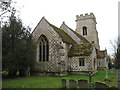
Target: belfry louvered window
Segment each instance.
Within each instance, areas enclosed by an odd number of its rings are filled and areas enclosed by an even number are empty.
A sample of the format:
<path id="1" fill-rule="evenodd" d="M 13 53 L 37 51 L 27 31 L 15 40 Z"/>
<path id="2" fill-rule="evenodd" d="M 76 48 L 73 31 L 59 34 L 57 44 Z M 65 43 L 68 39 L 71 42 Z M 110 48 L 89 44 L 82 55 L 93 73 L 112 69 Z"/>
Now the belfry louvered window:
<path id="1" fill-rule="evenodd" d="M 87 27 L 85 26 L 83 26 L 83 36 L 87 35 Z"/>
<path id="2" fill-rule="evenodd" d="M 47 39 L 46 36 L 42 35 L 41 35 L 39 39 L 39 61 L 48 61 L 49 59 L 49 44 Z"/>

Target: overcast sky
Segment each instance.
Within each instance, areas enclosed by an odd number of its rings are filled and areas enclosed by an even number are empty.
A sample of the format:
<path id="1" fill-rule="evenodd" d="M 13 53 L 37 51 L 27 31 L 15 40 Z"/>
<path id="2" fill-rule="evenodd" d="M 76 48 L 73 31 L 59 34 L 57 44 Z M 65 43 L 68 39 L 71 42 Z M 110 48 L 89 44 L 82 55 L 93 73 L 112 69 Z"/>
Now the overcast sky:
<path id="1" fill-rule="evenodd" d="M 78 15 L 93 12 L 96 18 L 97 24 L 97 29 L 99 37 L 100 46 L 101 50 L 108 49 L 108 54 L 112 54 L 113 53 L 112 50 L 113 50 L 111 47 L 110 40 L 112 40 L 112 41 L 116 39 L 118 34 L 118 1 L 120 0 L 13 0 L 17 2 L 16 7 L 17 5 L 17 8 L 20 12 L 20 16 L 25 25 L 30 25 L 30 26 L 32 29 L 32 31 L 41 19 L 43 16 L 51 23 L 57 26 L 59 28 L 63 21 L 65 21 L 65 22 L 68 26 L 74 30 L 76 29 L 76 21 L 75 23 L 76 15 Z"/>

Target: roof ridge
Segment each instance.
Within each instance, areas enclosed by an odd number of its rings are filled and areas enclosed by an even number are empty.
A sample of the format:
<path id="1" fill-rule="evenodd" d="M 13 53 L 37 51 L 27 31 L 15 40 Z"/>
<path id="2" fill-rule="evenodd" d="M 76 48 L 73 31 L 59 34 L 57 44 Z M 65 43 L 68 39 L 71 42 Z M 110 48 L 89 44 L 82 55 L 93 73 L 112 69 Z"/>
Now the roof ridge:
<path id="1" fill-rule="evenodd" d="M 40 23 L 43 19 L 49 24 L 51 24 L 46 20 L 48 19 L 45 19 L 44 15 L 39 22 L 37 24 L 31 34 L 33 34 L 33 33 Z"/>
<path id="2" fill-rule="evenodd" d="M 72 44 L 76 44 L 76 43 L 65 31 L 60 28 L 59 28 L 54 25 L 49 23 L 52 28 L 58 33 L 65 43 L 66 42 Z M 66 36 L 68 37 L 63 37 Z"/>
<path id="3" fill-rule="evenodd" d="M 87 39 L 78 33 L 76 32 L 64 23 L 61 23 L 67 26 L 66 27 L 70 29 L 75 35 L 81 39 L 81 38 L 85 40 L 84 44 L 85 43 L 88 43 L 86 42 L 90 43 Z M 61 24 L 61 26 L 62 26 L 62 25 Z"/>

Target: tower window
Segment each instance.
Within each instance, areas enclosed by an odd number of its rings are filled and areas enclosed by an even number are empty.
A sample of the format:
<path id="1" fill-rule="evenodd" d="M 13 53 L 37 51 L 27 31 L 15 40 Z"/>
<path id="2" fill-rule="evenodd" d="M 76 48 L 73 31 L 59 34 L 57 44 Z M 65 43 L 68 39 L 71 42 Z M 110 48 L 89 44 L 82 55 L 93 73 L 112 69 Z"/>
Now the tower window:
<path id="1" fill-rule="evenodd" d="M 82 58 L 79 58 L 79 66 L 85 66 L 85 61 L 84 60 L 86 59 Z"/>
<path id="2" fill-rule="evenodd" d="M 83 26 L 83 36 L 87 35 L 87 27 L 85 26 Z"/>
<path id="3" fill-rule="evenodd" d="M 47 38 L 43 35 L 41 35 L 39 39 L 39 61 L 48 61 L 49 57 L 49 46 Z"/>

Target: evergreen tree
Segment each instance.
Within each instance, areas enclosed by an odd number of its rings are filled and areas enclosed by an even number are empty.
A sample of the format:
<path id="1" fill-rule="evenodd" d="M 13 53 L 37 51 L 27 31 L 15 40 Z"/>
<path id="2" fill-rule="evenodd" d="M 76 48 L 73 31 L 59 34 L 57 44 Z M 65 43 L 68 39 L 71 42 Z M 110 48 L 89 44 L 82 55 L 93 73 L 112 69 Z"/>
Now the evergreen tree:
<path id="1" fill-rule="evenodd" d="M 35 45 L 32 39 L 32 36 L 30 34 L 30 28 L 26 28 L 22 25 L 22 21 L 18 18 L 17 19 L 14 13 L 12 13 L 9 19 L 9 22 L 4 25 L 2 29 L 3 32 L 2 37 L 3 35 L 2 46 L 3 50 L 2 51 L 3 57 L 2 62 L 3 60 L 3 70 L 6 69 L 9 71 L 9 76 L 15 76 L 17 71 L 19 71 L 20 75 L 21 76 L 25 76 L 25 73 L 28 67 L 31 68 L 33 67 L 35 60 Z"/>

